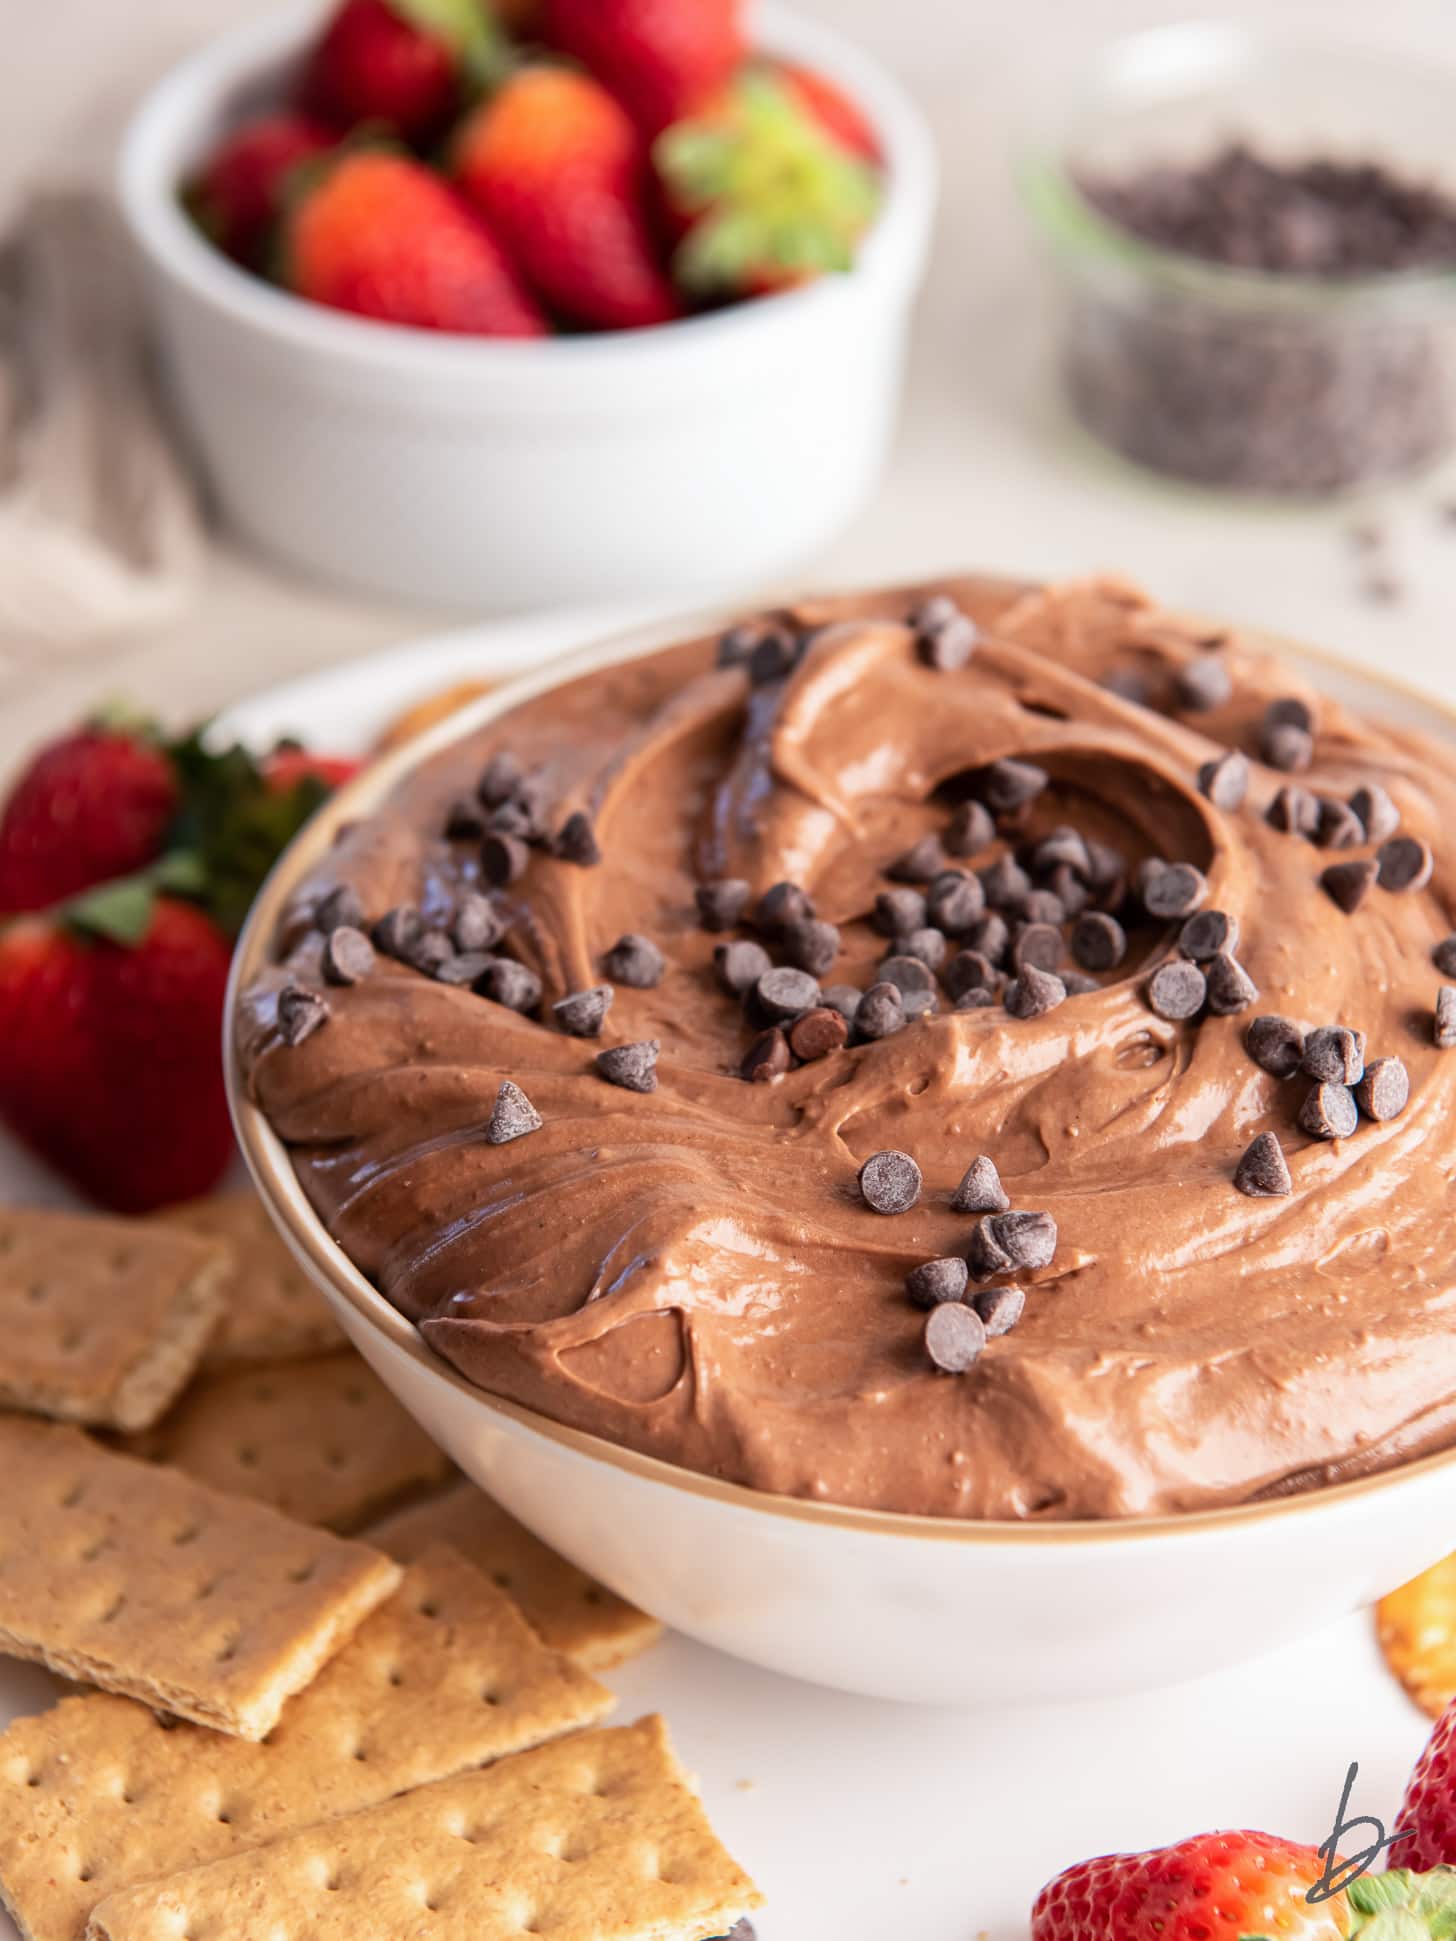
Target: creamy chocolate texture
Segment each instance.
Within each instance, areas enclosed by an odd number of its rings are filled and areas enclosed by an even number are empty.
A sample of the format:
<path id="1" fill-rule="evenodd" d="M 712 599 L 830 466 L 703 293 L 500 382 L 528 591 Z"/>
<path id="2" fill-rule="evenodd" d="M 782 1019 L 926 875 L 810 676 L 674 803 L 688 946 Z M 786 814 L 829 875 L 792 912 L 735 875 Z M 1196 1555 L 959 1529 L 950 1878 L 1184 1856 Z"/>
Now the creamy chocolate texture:
<path id="1" fill-rule="evenodd" d="M 437 1350 L 483 1388 L 625 1445 L 710 1474 L 815 1500 L 965 1518 L 1123 1518 L 1237 1503 L 1377 1469 L 1456 1440 L 1456 1055 L 1437 1048 L 1438 948 L 1456 920 L 1456 765 L 1449 750 L 1351 716 L 1250 642 L 1171 615 L 1116 582 L 1038 590 L 980 579 L 795 609 L 808 648 L 789 674 L 760 681 L 705 640 L 590 674 L 519 707 L 424 766 L 338 844 L 294 900 L 273 967 L 245 997 L 238 1026 L 249 1079 L 329 1231 Z M 1038 928 L 1057 930 L 1048 881 L 1066 892 L 1065 954 L 1041 935 L 1022 970 L 1024 993 L 1066 973 L 1064 999 L 1012 1016 L 989 909 L 937 970 L 875 925 L 890 866 L 931 834 L 969 870 L 1027 868 Z M 445 938 L 466 897 L 488 890 L 506 925 L 490 952 L 527 967 L 543 987 L 530 1014 L 381 954 L 370 974 L 326 984 L 327 1017 L 301 1038 L 278 1024 L 281 990 L 325 991 L 324 942 L 311 913 L 346 887 L 370 924 L 406 905 Z M 843 1018 L 897 950 L 904 1025 L 880 1037 L 806 1029 L 745 1010 L 714 962 L 737 939 L 790 966 L 783 938 L 752 927 L 754 905 L 781 881 L 797 884 L 840 938 L 819 1008 Z M 1266 817 L 1288 774 L 1264 760 L 1272 702 L 1304 704 L 1314 745 L 1298 786 L 1331 801 L 1387 790 L 1406 838 L 1431 846 L 1435 875 L 1405 853 L 1349 912 L 1320 882 L 1332 856 Z M 1410 1083 L 1405 1106 L 1330 1138 L 1300 1124 L 1314 1080 L 1264 1069 L 1244 1042 L 1256 1015 L 1364 1033 L 1367 1060 L 1398 1059 Z M 535 839 L 513 880 L 492 891 L 477 836 L 447 837 L 493 756 L 513 757 L 556 833 L 581 814 L 602 860 Z M 616 982 L 597 1037 L 572 1036 L 552 1006 L 612 981 L 604 960 L 634 937 L 662 952 L 661 976 Z M 936 1323 L 905 1292 L 914 1269 L 971 1254 L 964 1312 L 995 1324 Z M 976 623 L 969 661 L 927 653 L 907 619 L 931 593 L 948 594 Z M 1047 787 L 993 820 L 966 809 L 979 770 L 1004 759 L 1047 772 Z M 908 1154 L 924 1179 L 914 1204 L 888 1218 L 865 1202 L 860 1168 L 880 1152 Z M 1148 997 L 1153 974 L 1196 953 L 1210 999 L 1194 1017 L 1160 1017 Z M 981 1220 L 1038 1235 L 1034 1266 L 975 1282 Z M 1267 1131 L 1287 1158 L 1291 1191 L 1252 1197 L 1233 1183 L 1250 1144 Z M 596 1069 L 603 1051 L 658 1043 L 654 1090 L 623 1089 Z M 1016 1213 L 1050 1214 L 1049 1227 L 951 1204 L 978 1158 Z M 705 929 L 696 891 L 731 878 L 750 888 L 743 921 Z M 523 1093 L 541 1125 L 495 1144 L 488 1130 L 505 1082 Z M 1229 748 L 1248 757 L 1247 790 L 1209 785 Z M 1133 886 L 1162 881 L 1156 917 L 1112 880 L 1119 854 Z M 743 1060 L 769 1028 L 790 1047 L 749 1078 Z M 1180 952 L 1190 896 L 1229 921 L 1198 925 Z M 1096 876 L 1106 924 L 1074 922 Z M 1368 860 L 1391 835 L 1383 826 L 1340 860 Z M 919 883 L 940 910 L 974 903 Z M 1160 880 L 1150 858 L 1202 873 Z"/>

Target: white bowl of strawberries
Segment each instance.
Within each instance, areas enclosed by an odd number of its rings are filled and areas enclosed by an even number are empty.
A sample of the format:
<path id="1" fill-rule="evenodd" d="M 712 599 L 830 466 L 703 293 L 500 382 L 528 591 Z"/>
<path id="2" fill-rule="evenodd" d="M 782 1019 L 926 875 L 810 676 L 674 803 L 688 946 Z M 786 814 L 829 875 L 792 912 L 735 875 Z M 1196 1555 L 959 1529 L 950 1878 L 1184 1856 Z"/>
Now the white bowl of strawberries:
<path id="1" fill-rule="evenodd" d="M 243 535 L 290 565 L 390 597 L 490 609 L 673 593 L 765 578 L 810 554 L 854 514 L 876 484 L 894 425 L 909 317 L 926 258 L 935 194 L 934 155 L 920 116 L 891 78 L 833 34 L 770 7 L 745 23 L 730 0 L 373 0 L 371 0 L 339 0 L 251 23 L 191 57 L 161 82 L 136 113 L 121 154 L 121 201 L 146 267 L 168 372 L 223 512 Z"/>

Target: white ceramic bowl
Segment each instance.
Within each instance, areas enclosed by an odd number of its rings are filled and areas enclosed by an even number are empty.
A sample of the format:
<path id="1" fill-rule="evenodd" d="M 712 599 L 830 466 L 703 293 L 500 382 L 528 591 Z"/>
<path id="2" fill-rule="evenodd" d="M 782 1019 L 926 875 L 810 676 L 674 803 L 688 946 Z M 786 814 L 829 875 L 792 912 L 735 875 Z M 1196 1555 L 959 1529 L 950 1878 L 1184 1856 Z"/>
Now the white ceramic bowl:
<path id="1" fill-rule="evenodd" d="M 934 153 L 921 117 L 894 81 L 832 33 L 769 7 L 754 19 L 757 45 L 818 67 L 861 102 L 880 133 L 887 160 L 886 204 L 852 274 L 659 329 L 527 343 L 458 338 L 360 320 L 295 298 L 240 270 L 197 233 L 177 203 L 178 185 L 224 125 L 277 93 L 320 18 L 313 4 L 249 24 L 184 61 L 142 103 L 125 140 L 120 169 L 121 202 L 143 260 L 170 378 L 224 514 L 250 540 L 289 564 L 386 596 L 491 610 L 721 588 L 773 575 L 826 541 L 858 510 L 878 480 L 896 417 L 910 311 L 925 263 L 935 195 Z"/>
<path id="2" fill-rule="evenodd" d="M 281 861 L 255 906 L 235 959 L 226 1051 L 235 1122 L 247 1164 L 284 1237 L 372 1367 L 457 1463 L 546 1541 L 614 1589 L 691 1636 L 770 1669 L 870 1696 L 989 1707 L 1061 1700 L 1172 1683 L 1261 1654 L 1377 1598 L 1446 1552 L 1456 1523 L 1456 1449 L 1375 1477 L 1266 1504 L 1143 1522 L 992 1524 L 859 1511 L 765 1494 L 688 1472 L 569 1428 L 479 1390 L 434 1353 L 334 1244 L 302 1194 L 286 1150 L 245 1094 L 231 1047 L 235 993 L 257 973 L 292 888 L 326 852 L 337 825 L 371 811 L 410 769 L 519 701 L 586 670 L 714 630 L 734 615 L 715 614 L 656 624 L 513 680 L 368 771 L 313 819 Z M 1339 686 L 1390 694 L 1389 713 L 1456 736 L 1456 720 L 1429 700 L 1343 671 Z M 1315 679 L 1324 658 L 1295 648 Z"/>

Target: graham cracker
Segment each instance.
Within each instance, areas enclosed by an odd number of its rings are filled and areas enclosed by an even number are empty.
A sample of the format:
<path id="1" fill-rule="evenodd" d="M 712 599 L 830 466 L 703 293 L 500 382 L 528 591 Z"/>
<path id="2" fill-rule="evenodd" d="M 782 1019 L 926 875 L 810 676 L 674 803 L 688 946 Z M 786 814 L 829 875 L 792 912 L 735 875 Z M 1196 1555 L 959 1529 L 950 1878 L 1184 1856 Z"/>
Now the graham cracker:
<path id="1" fill-rule="evenodd" d="M 467 1481 L 436 1497 L 400 1511 L 368 1530 L 368 1540 L 405 1564 L 435 1542 L 449 1543 L 513 1598 L 544 1641 L 583 1667 L 605 1670 L 646 1649 L 662 1635 L 662 1625 L 604 1587 L 540 1541 L 475 1485 Z"/>
<path id="2" fill-rule="evenodd" d="M 261 1740 L 276 1723 L 286 1700 L 304 1687 L 367 1615 L 398 1587 L 399 1565 L 372 1549 L 293 1522 L 258 1504 L 212 1491 L 167 1468 L 143 1464 L 101 1447 L 76 1429 L 0 1415 L 0 1653 L 44 1663 L 57 1672 L 247 1739 Z"/>
<path id="3" fill-rule="evenodd" d="M 169 1464 L 208 1486 L 262 1502 L 300 1521 L 350 1532 L 413 1492 L 436 1487 L 453 1473 L 451 1463 L 353 1350 L 340 1354 L 258 1368 L 237 1369 L 197 1383 L 168 1417 L 135 1445 L 135 1452 Z"/>
<path id="4" fill-rule="evenodd" d="M 368 1811 L 290 1835 L 266 1847 L 109 1897 L 96 1908 L 86 1932 L 91 1941 L 407 1941 L 516 1941 L 532 1933 L 558 1941 L 699 1941 L 724 1934 L 762 1898 L 719 1843 L 674 1757 L 661 1719 L 649 1718 L 633 1726 L 579 1734 L 477 1773 L 438 1782 Z"/>
<path id="5" fill-rule="evenodd" d="M 1456 1694 L 1456 1555 L 1450 1555 L 1381 1600 L 1376 1607 L 1377 1638 L 1386 1661 L 1415 1704 L 1433 1718 L 1439 1718 Z"/>
<path id="6" fill-rule="evenodd" d="M 139 1222 L 60 1212 L 0 1207 L 0 1325 L 5 1343 L 0 1362 L 0 1404 L 68 1421 L 129 1431 L 144 1429 L 161 1416 L 190 1378 L 221 1315 L 230 1257 L 223 1245 Z"/>
<path id="7" fill-rule="evenodd" d="M 223 1318 L 207 1348 L 203 1366 L 209 1370 L 318 1354 L 344 1345 L 345 1338 L 322 1296 L 288 1251 L 258 1195 L 250 1190 L 182 1204 L 156 1217 L 160 1222 L 227 1243 L 233 1257 L 232 1275 L 225 1290 Z"/>
<path id="8" fill-rule="evenodd" d="M 509 1601 L 453 1551 L 439 1545 L 410 1568 L 397 1595 L 367 1620 L 287 1712 L 265 1745 L 253 1745 L 184 1723 L 169 1730 L 131 1700 L 103 1696 L 69 1699 L 42 1716 L 18 1721 L 0 1736 L 0 1896 L 31 1941 L 80 1941 L 92 1908 L 104 1896 L 254 1847 L 597 1722 L 615 1703 L 610 1693 L 542 1644 Z"/>

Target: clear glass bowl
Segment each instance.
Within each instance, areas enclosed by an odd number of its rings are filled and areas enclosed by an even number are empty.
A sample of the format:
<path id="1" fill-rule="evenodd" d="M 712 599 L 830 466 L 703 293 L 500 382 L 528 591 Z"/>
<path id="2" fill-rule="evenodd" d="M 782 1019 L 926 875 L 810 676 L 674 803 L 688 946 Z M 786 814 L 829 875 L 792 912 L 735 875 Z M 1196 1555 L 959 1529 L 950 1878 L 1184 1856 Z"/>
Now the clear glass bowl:
<path id="1" fill-rule="evenodd" d="M 1068 398 L 1077 417 L 1096 437 L 1138 463 L 1207 486 L 1281 494 L 1324 494 L 1425 469 L 1456 444 L 1456 271 L 1407 271 L 1341 278 L 1231 269 L 1147 244 L 1102 216 L 1078 185 L 1090 176 L 1121 177 L 1153 164 L 1199 161 L 1237 139 L 1266 159 L 1378 162 L 1400 176 L 1456 189 L 1456 70 L 1334 40 L 1300 38 L 1223 23 L 1194 22 L 1134 35 L 1108 47 L 1020 158 L 1021 191 L 1057 273 L 1059 363 Z"/>

